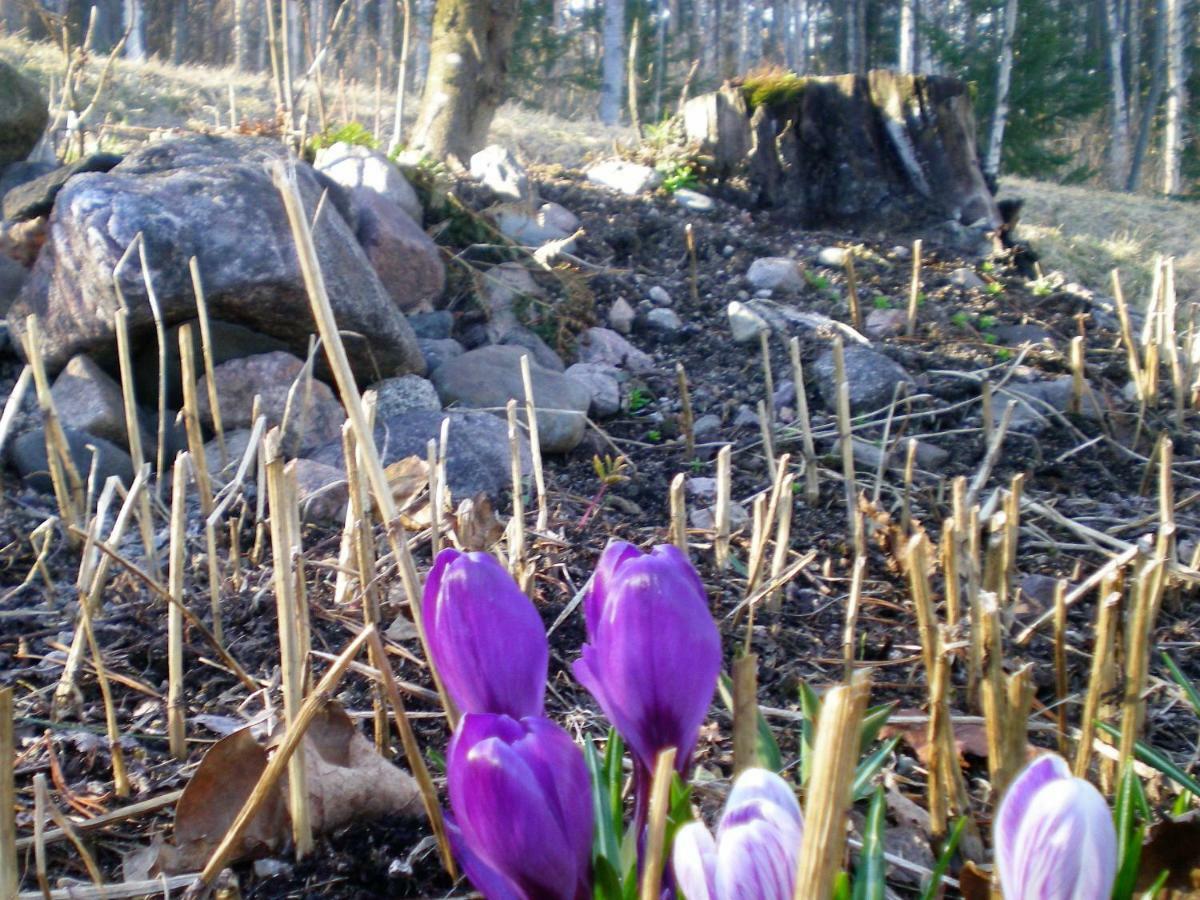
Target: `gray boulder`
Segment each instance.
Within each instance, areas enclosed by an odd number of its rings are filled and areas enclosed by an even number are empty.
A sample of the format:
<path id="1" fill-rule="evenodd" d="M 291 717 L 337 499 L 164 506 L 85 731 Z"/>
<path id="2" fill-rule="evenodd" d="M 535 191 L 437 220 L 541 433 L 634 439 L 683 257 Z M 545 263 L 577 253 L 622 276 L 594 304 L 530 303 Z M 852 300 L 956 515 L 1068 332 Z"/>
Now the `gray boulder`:
<path id="1" fill-rule="evenodd" d="M 367 147 L 339 142 L 318 151 L 314 161 L 314 168 L 348 191 L 353 200 L 358 191 L 368 191 L 384 196 L 399 207 L 419 226 L 423 221 L 423 210 L 418 195 L 401 171 L 385 154 Z"/>
<path id="2" fill-rule="evenodd" d="M 31 151 L 40 139 L 48 121 L 48 111 L 47 102 L 36 84 L 19 73 L 10 65 L 0 61 L 0 166 L 24 159 Z"/>
<path id="3" fill-rule="evenodd" d="M 49 225 L 48 239 L 30 279 L 8 316 L 14 333 L 23 336 L 28 313 L 40 316 L 46 365 L 55 371 L 78 353 L 112 348 L 114 338 L 111 311 L 119 305 L 111 277 L 116 263 L 140 231 L 145 237 L 151 277 L 168 326 L 196 315 L 188 259 L 197 256 L 212 318 L 237 323 L 285 342 L 295 353 L 306 353 L 309 337 L 316 330 L 283 204 L 263 163 L 290 158 L 287 151 L 275 141 L 253 138 L 222 138 L 201 135 L 150 145 L 133 153 L 109 173 L 76 175 L 59 193 Z M 335 316 L 344 335 L 351 366 L 361 378 L 424 371 L 424 363 L 410 326 L 381 283 L 347 224 L 334 208 L 326 208 L 315 228 L 314 241 Z M 121 288 L 130 311 L 129 322 L 135 342 L 152 333 L 153 321 L 140 270 L 136 263 L 121 270 Z M 296 179 L 309 218 L 315 211 L 324 187 L 310 166 L 296 164 Z"/>
<path id="4" fill-rule="evenodd" d="M 94 446 L 97 455 L 96 470 L 100 485 L 114 474 L 128 487 L 133 481 L 133 470 L 131 458 L 123 449 L 106 440 L 73 428 L 64 428 L 70 455 L 82 479 L 87 479 L 94 457 L 88 445 Z M 49 472 L 44 429 L 39 427 L 17 437 L 9 446 L 9 460 L 28 485 L 39 491 L 50 492 L 53 488 Z"/>
<path id="5" fill-rule="evenodd" d="M 465 348 L 456 340 L 451 338 L 439 339 L 426 339 L 422 338 L 417 340 L 427 366 L 427 370 L 431 373 L 448 360 L 461 356 L 465 352 Z"/>
<path id="6" fill-rule="evenodd" d="M 857 414 L 876 410 L 890 404 L 897 383 L 906 383 L 911 387 L 915 382 L 905 369 L 885 355 L 869 348 L 859 345 L 848 345 L 843 349 L 851 412 Z M 827 350 L 819 356 L 812 367 L 820 394 L 828 409 L 836 411 L 837 391 L 834 379 L 834 363 L 832 350 Z"/>
<path id="7" fill-rule="evenodd" d="M 23 266 L 0 253 L 0 315 L 6 315 L 28 278 L 28 271 Z"/>
<path id="8" fill-rule="evenodd" d="M 576 363 L 566 370 L 565 375 L 586 384 L 591 394 L 590 416 L 597 419 L 606 418 L 617 414 L 621 408 L 620 372 L 613 367 L 592 363 Z"/>
<path id="9" fill-rule="evenodd" d="M 618 333 L 610 329 L 599 327 L 593 327 L 588 329 L 580 336 L 577 347 L 580 362 L 601 364 L 625 370 L 633 374 L 647 374 L 655 370 L 655 360 L 648 354 L 638 349 Z"/>
<path id="10" fill-rule="evenodd" d="M 57 377 L 51 391 L 59 417 L 65 426 L 76 428 L 123 446 L 127 444 L 128 436 L 125 419 L 125 406 L 120 385 L 87 356 L 77 356 L 72 359 Z"/>
<path id="11" fill-rule="evenodd" d="M 3 195 L 3 218 L 15 221 L 22 221 L 49 214 L 60 190 L 73 176 L 89 172 L 107 172 L 121 162 L 122 156 L 108 153 L 96 153 L 76 162 L 60 167 L 11 189 Z"/>
<path id="12" fill-rule="evenodd" d="M 402 209 L 382 195 L 360 190 L 353 197 L 357 220 L 357 238 L 379 278 L 398 308 L 405 312 L 426 312 L 432 310 L 434 301 L 441 295 L 445 282 L 445 271 L 437 245 Z"/>
<path id="13" fill-rule="evenodd" d="M 529 352 L 519 347 L 492 345 L 473 350 L 440 366 L 431 376 L 442 402 L 447 405 L 456 404 L 468 408 L 485 409 L 503 417 L 509 399 L 525 401 L 520 359 Z M 579 381 L 540 366 L 530 358 L 530 370 L 541 449 L 546 452 L 567 452 L 575 447 L 583 437 L 592 396 L 590 389 Z"/>
<path id="14" fill-rule="evenodd" d="M 413 410 L 441 410 L 442 406 L 436 390 L 431 382 L 424 378 L 412 374 L 386 379 L 371 386 L 376 395 L 376 416 L 380 419 L 389 419 Z"/>
<path id="15" fill-rule="evenodd" d="M 386 466 L 410 456 L 426 457 L 428 440 L 440 438 L 442 420 L 448 418 L 447 482 L 455 502 L 484 492 L 495 500 L 511 488 L 511 462 L 506 423 L 493 415 L 475 411 L 448 411 L 414 410 L 391 418 L 377 420 L 374 435 L 382 463 Z M 330 465 L 344 468 L 341 440 L 330 443 L 308 454 L 308 458 Z M 528 442 L 523 433 L 519 436 L 522 473 L 533 472 Z"/>

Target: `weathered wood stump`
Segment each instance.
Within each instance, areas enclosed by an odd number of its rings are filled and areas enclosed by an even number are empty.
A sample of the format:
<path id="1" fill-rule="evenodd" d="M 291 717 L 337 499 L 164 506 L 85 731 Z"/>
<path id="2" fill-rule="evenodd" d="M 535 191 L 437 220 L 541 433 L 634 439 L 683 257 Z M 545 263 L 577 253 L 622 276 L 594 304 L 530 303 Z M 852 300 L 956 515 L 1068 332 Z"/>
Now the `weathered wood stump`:
<path id="1" fill-rule="evenodd" d="M 756 206 L 778 209 L 808 227 L 862 225 L 908 227 L 944 220 L 997 227 L 1002 219 L 984 179 L 976 149 L 974 116 L 965 84 L 955 79 L 878 70 L 865 75 L 807 77 L 775 72 L 725 84 L 719 91 L 690 100 L 683 113 L 688 140 L 698 141 L 714 174 Z"/>

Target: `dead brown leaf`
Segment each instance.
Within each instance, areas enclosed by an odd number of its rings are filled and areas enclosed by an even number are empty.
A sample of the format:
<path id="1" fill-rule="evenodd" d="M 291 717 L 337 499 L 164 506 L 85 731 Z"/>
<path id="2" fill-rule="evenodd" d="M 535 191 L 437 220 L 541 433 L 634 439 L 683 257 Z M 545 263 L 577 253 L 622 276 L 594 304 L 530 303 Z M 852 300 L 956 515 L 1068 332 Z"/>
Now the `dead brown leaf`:
<path id="1" fill-rule="evenodd" d="M 986 727 L 982 724 L 955 722 L 952 727 L 956 748 L 961 762 L 964 756 L 970 756 L 986 759 L 988 753 Z M 914 752 L 922 763 L 928 763 L 928 725 L 923 722 L 918 724 L 908 725 L 887 725 L 880 731 L 880 738 L 885 739 L 898 734 Z M 896 717 L 923 715 L 920 710 L 898 710 Z"/>
<path id="2" fill-rule="evenodd" d="M 979 868 L 971 861 L 967 861 L 958 875 L 960 891 L 964 900 L 991 900 L 991 880 L 990 875 Z"/>
<path id="3" fill-rule="evenodd" d="M 1136 891 L 1146 891 L 1165 869 L 1169 874 L 1166 886 L 1170 898 L 1200 898 L 1200 815 L 1192 812 L 1173 820 L 1167 820 L 1151 827 L 1143 844 Z"/>
<path id="4" fill-rule="evenodd" d="M 426 461 L 414 455 L 395 462 L 385 468 L 385 475 L 389 484 L 397 510 L 406 528 L 419 531 L 432 525 L 432 512 L 428 494 L 429 480 L 429 468 Z"/>
<path id="5" fill-rule="evenodd" d="M 504 533 L 504 527 L 497 518 L 492 502 L 486 494 L 481 492 L 474 497 L 465 499 L 460 503 L 453 517 L 453 530 L 460 548 L 464 552 L 485 551 L 501 539 Z"/>

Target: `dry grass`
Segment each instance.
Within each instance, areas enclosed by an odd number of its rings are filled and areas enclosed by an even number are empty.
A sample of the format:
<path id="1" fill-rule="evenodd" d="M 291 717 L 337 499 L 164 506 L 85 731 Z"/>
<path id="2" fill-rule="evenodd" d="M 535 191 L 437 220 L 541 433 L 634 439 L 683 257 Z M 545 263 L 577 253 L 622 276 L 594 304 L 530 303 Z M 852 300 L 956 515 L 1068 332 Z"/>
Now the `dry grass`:
<path id="1" fill-rule="evenodd" d="M 1043 271 L 1061 270 L 1067 277 L 1103 293 L 1109 293 L 1109 271 L 1119 267 L 1126 294 L 1140 305 L 1145 303 L 1150 289 L 1155 253 L 1176 257 L 1176 274 L 1181 308 L 1200 295 L 1200 249 L 1195 240 L 1200 231 L 1200 205 L 1108 191 L 1090 187 L 1071 187 L 1014 178 L 1003 182 L 1003 193 L 1019 196 L 1025 201 L 1019 234 L 1041 254 Z"/>

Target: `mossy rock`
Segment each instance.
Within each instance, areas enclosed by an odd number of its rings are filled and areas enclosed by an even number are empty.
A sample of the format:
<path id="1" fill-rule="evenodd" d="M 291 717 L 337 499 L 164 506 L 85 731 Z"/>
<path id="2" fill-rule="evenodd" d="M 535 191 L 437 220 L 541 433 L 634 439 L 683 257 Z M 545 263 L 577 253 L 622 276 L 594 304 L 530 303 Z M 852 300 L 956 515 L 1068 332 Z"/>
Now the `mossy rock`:
<path id="1" fill-rule="evenodd" d="M 47 102 L 36 84 L 23 76 L 6 63 L 0 62 L 0 167 L 24 159 L 36 145 L 46 126 L 48 118 Z"/>

